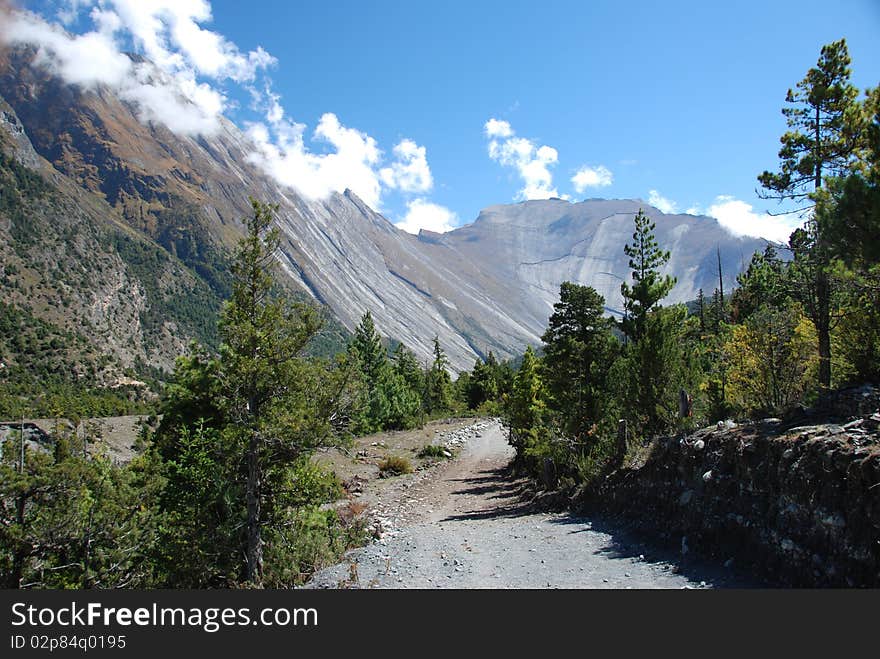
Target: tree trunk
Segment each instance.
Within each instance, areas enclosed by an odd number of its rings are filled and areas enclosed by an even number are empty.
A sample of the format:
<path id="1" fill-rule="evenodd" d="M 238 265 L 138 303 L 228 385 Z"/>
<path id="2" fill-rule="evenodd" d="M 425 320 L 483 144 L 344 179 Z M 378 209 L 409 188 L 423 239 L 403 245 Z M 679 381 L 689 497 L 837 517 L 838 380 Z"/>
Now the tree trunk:
<path id="1" fill-rule="evenodd" d="M 27 554 L 22 542 L 17 542 L 13 555 L 13 561 L 5 587 L 11 589 L 17 589 L 21 587 L 25 561 Z M 27 496 L 23 491 L 16 499 L 16 522 L 19 528 L 24 532 L 25 515 L 25 511 L 27 500 Z"/>
<path id="2" fill-rule="evenodd" d="M 263 565 L 262 543 L 260 521 L 261 473 L 259 461 L 260 435 L 259 431 L 255 427 L 250 434 L 247 456 L 247 466 L 248 470 L 246 492 L 247 514 L 247 562 L 246 581 L 257 586 L 261 585 Z"/>
<path id="3" fill-rule="evenodd" d="M 822 327 L 817 327 L 819 358 L 819 363 L 818 376 L 820 389 L 825 390 L 830 389 L 831 385 L 831 346 L 830 333 L 827 323 Z"/>
<path id="4" fill-rule="evenodd" d="M 818 377 L 820 390 L 826 390 L 831 388 L 831 341 L 830 332 L 831 320 L 830 316 L 831 296 L 831 288 L 828 276 L 823 263 L 820 267 L 816 277 L 816 299 L 817 317 L 815 321 L 818 341 L 819 361 Z"/>

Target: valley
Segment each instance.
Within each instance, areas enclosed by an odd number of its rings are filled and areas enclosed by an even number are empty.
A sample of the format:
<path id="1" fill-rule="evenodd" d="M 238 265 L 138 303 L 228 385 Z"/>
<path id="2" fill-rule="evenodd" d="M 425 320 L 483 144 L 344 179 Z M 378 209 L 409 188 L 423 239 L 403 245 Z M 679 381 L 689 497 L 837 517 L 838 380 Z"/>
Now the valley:
<path id="1" fill-rule="evenodd" d="M 774 79 L 784 67 L 761 65 L 779 98 L 747 80 L 738 95 L 763 107 L 761 118 L 701 90 L 664 91 L 642 101 L 650 58 L 640 57 L 626 90 L 605 70 L 588 98 L 566 105 L 557 101 L 582 87 L 569 76 L 521 110 L 519 98 L 532 84 L 524 69 L 504 95 L 480 79 L 478 95 L 457 105 L 432 98 L 418 109 L 377 91 L 379 78 L 413 99 L 425 85 L 445 94 L 480 67 L 459 65 L 449 89 L 386 75 L 384 64 L 362 79 L 346 71 L 397 40 L 374 41 L 381 25 L 356 26 L 371 42 L 336 71 L 289 77 L 289 93 L 318 117 L 313 130 L 285 110 L 273 80 L 279 61 L 260 46 L 246 52 L 211 28 L 211 3 L 64 2 L 65 10 L 28 9 L 0 0 L 0 586 L 11 589 L 691 589 L 773 587 L 876 587 L 880 582 L 880 216 L 880 90 L 854 77 L 847 38 L 827 42 L 801 81 Z M 325 102 L 384 125 L 379 138 L 344 122 Z M 686 69 L 679 61 L 651 80 Z M 422 134 L 431 135 L 432 172 Z"/>

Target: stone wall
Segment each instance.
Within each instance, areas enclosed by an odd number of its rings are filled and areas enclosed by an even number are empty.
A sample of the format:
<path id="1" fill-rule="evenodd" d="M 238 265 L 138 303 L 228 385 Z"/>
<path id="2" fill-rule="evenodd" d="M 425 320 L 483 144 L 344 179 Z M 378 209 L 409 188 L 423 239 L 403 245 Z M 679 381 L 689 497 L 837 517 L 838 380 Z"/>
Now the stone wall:
<path id="1" fill-rule="evenodd" d="M 580 506 L 620 514 L 681 544 L 682 551 L 697 550 L 726 562 L 731 559 L 782 585 L 807 586 L 880 587 L 880 390 L 869 387 L 844 392 L 794 421 L 774 419 L 740 425 L 725 421 L 682 438 L 664 438 L 654 441 L 640 465 L 621 468 L 581 499 Z"/>

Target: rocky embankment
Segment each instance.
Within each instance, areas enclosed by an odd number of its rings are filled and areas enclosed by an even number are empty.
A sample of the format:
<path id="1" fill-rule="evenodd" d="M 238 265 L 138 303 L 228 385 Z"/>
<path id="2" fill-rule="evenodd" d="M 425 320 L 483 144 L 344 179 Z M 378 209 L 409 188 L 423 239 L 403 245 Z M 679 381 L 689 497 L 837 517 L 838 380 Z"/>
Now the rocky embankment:
<path id="1" fill-rule="evenodd" d="M 685 437 L 669 437 L 656 440 L 639 464 L 623 468 L 580 499 L 577 507 L 616 513 L 657 532 L 686 552 L 696 549 L 731 564 L 746 565 L 780 583 L 797 586 L 879 587 L 880 579 L 880 389 L 868 386 L 836 394 L 794 420 L 768 419 L 746 425 L 725 421 Z"/>

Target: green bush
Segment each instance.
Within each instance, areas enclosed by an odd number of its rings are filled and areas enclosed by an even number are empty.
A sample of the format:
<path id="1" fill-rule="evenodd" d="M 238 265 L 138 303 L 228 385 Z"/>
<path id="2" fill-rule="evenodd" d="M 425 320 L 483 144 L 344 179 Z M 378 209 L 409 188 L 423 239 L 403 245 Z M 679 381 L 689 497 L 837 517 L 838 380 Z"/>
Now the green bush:
<path id="1" fill-rule="evenodd" d="M 303 584 L 316 571 L 338 562 L 343 554 L 350 549 L 365 544 L 367 538 L 366 523 L 363 517 L 356 517 L 345 523 L 335 511 L 309 506 L 292 511 L 286 523 L 266 537 L 264 573 L 264 586 L 271 588 L 288 588 L 293 584 Z"/>
<path id="2" fill-rule="evenodd" d="M 447 458 L 449 457 L 447 448 L 441 445 L 434 445 L 430 444 L 424 446 L 418 453 L 418 457 L 423 458 Z"/>

